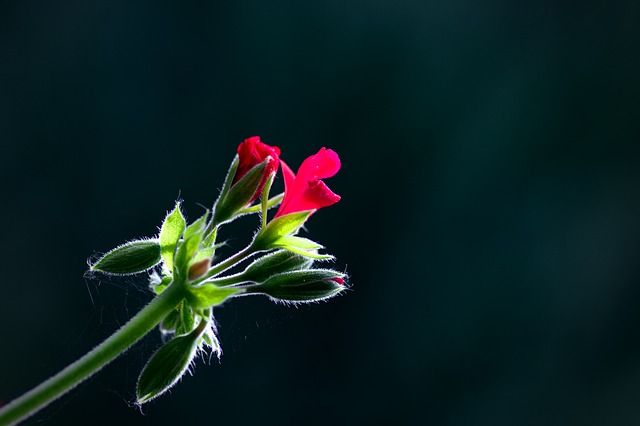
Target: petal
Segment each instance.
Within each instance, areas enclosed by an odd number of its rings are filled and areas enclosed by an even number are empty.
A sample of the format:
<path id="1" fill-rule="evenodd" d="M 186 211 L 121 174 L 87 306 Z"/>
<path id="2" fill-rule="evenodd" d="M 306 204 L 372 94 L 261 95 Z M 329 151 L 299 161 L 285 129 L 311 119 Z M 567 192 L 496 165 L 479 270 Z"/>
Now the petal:
<path id="1" fill-rule="evenodd" d="M 307 181 L 311 181 L 315 179 L 319 179 L 332 177 L 339 171 L 341 164 L 338 154 L 335 151 L 322 147 L 318 153 L 309 157 L 303 161 L 298 171 L 298 178 Z"/>
<path id="2" fill-rule="evenodd" d="M 291 204 L 292 197 L 295 198 L 296 196 L 294 191 L 295 181 L 296 179 L 295 175 L 291 169 L 284 161 L 280 160 L 281 168 L 283 173 L 284 179 L 285 190 L 284 191 L 284 197 L 277 212 L 276 213 L 275 217 L 285 214 L 288 209 L 288 205 Z"/>
<path id="3" fill-rule="evenodd" d="M 237 150 L 239 159 L 239 163 L 233 180 L 232 185 L 239 181 L 247 172 L 257 165 L 261 163 L 270 156 L 275 160 L 279 160 L 280 150 L 278 147 L 268 145 L 260 141 L 260 136 L 253 136 L 246 139 L 239 145 Z M 277 170 L 278 162 L 276 161 L 272 166 L 270 161 L 266 174 L 274 170 Z"/>
<path id="4" fill-rule="evenodd" d="M 280 163 L 282 167 L 282 170 L 284 178 L 285 192 L 289 189 L 289 190 L 293 188 L 295 179 L 296 177 L 293 171 L 292 170 L 284 161 L 280 160 Z"/>
<path id="5" fill-rule="evenodd" d="M 323 147 L 317 153 L 304 160 L 298 171 L 297 176 L 281 159 L 282 168 L 285 181 L 285 191 L 284 198 L 275 216 L 276 217 L 291 213 L 308 210 L 314 210 L 331 205 L 340 200 L 340 196 L 332 192 L 321 179 L 335 175 L 340 168 L 340 160 L 336 152 Z"/>
<path id="6" fill-rule="evenodd" d="M 307 189 L 304 193 L 304 201 L 314 206 L 312 208 L 317 208 L 329 206 L 338 202 L 341 198 L 340 196 L 331 191 L 327 185 L 321 180 L 317 180 L 310 182 Z"/>
<path id="7" fill-rule="evenodd" d="M 332 280 L 341 285 L 344 285 L 345 282 L 343 278 L 339 277 L 336 277 L 332 278 Z"/>
<path id="8" fill-rule="evenodd" d="M 339 201 L 341 197 L 331 191 L 323 181 L 316 180 L 309 183 L 304 191 L 297 192 L 290 195 L 281 206 L 276 216 L 282 215 L 295 212 L 309 210 L 314 210 L 334 204 Z"/>

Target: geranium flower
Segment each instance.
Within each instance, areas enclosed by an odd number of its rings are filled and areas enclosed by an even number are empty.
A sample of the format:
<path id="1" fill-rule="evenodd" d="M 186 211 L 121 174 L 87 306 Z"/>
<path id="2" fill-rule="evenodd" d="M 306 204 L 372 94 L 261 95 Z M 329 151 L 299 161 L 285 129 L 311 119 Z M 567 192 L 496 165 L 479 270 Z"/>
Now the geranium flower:
<path id="1" fill-rule="evenodd" d="M 254 136 L 244 140 L 238 147 L 239 164 L 232 182 L 232 186 L 248 173 L 254 167 L 262 163 L 270 157 L 263 174 L 261 181 L 257 188 L 255 193 L 249 203 L 251 203 L 261 195 L 265 183 L 268 177 L 272 172 L 276 172 L 278 168 L 280 152 L 279 148 L 275 146 L 271 146 L 261 142 L 259 136 Z"/>
<path id="2" fill-rule="evenodd" d="M 296 175 L 284 161 L 280 160 L 284 177 L 285 189 L 284 198 L 275 216 L 277 217 L 292 213 L 309 210 L 314 210 L 331 205 L 339 201 L 341 197 L 331 191 L 321 179 L 334 176 L 340 170 L 340 160 L 337 153 L 332 150 L 322 147 L 318 153 L 309 157 L 303 161 Z"/>

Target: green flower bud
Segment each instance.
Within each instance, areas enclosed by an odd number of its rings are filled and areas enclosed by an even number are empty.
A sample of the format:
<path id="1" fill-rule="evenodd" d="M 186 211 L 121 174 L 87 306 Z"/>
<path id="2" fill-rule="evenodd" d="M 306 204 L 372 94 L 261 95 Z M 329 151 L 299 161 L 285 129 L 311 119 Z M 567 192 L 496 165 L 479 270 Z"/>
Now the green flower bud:
<path id="1" fill-rule="evenodd" d="M 138 240 L 123 244 L 108 252 L 90 267 L 91 271 L 99 271 L 103 273 L 114 275 L 128 275 L 143 272 L 157 265 L 162 260 L 160 244 L 157 240 Z"/>
<path id="2" fill-rule="evenodd" d="M 313 260 L 286 250 L 279 250 L 259 258 L 249 265 L 241 275 L 243 280 L 250 281 L 257 283 L 261 283 L 267 280 L 273 275 L 294 270 L 308 269 L 312 265 Z"/>
<path id="3" fill-rule="evenodd" d="M 177 336 L 162 347 L 153 355 L 142 371 L 138 380 L 137 391 L 137 404 L 143 404 L 161 395 L 171 388 L 183 375 L 187 370 L 196 354 L 200 337 L 201 337 L 207 326 L 207 321 L 202 320 L 196 329 L 190 333 L 185 335 Z"/>
<path id="4" fill-rule="evenodd" d="M 293 271 L 272 276 L 261 285 L 253 286 L 247 289 L 247 293 L 261 294 L 265 294 L 278 301 L 303 302 L 311 302 L 326 299 L 334 296 L 344 289 L 344 275 L 336 271 L 325 269 L 311 269 L 307 270 Z"/>
<path id="5" fill-rule="evenodd" d="M 224 188 L 214 207 L 214 211 L 213 220 L 215 224 L 220 224 L 229 221 L 239 214 L 237 213 L 249 204 L 254 200 L 254 196 L 264 183 L 265 177 L 271 169 L 270 165 L 275 161 L 270 156 L 268 158 L 247 171 L 240 179 L 229 186 Z"/>

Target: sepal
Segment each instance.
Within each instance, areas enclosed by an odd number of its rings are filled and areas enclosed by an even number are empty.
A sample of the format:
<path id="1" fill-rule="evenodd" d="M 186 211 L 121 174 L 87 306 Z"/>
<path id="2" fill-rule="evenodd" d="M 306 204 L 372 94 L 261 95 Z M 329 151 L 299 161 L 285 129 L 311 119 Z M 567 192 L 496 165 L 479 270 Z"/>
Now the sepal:
<path id="1" fill-rule="evenodd" d="M 202 337 L 201 347 L 205 345 L 211 350 L 211 353 L 216 355 L 219 360 L 222 354 L 222 348 L 219 340 L 216 334 L 216 328 L 212 322 L 207 328 L 203 334 Z"/>
<path id="2" fill-rule="evenodd" d="M 161 227 L 159 237 L 159 241 L 161 249 L 162 258 L 167 269 L 171 272 L 173 271 L 174 259 L 178 242 L 186 228 L 186 222 L 180 208 L 180 202 L 177 202 L 175 208 L 166 217 Z"/>
<path id="3" fill-rule="evenodd" d="M 195 315 L 191 306 L 187 301 L 183 301 L 179 309 L 179 318 L 176 325 L 175 332 L 176 335 L 180 335 L 188 333 L 192 331 L 195 325 Z"/>
<path id="4" fill-rule="evenodd" d="M 162 320 L 159 326 L 160 330 L 163 334 L 173 334 L 178 327 L 180 323 L 181 319 L 181 310 L 177 309 L 172 311 Z"/>
<path id="5" fill-rule="evenodd" d="M 232 219 L 245 207 L 250 203 L 259 189 L 268 163 L 274 160 L 269 157 L 265 160 L 251 169 L 239 180 L 229 187 L 227 187 L 225 182 L 225 187 L 214 207 L 213 223 L 217 224 L 221 224 Z"/>
<path id="6" fill-rule="evenodd" d="M 173 281 L 173 276 L 169 275 L 162 277 L 154 272 L 150 276 L 150 286 L 156 294 L 161 294 Z"/>
<path id="7" fill-rule="evenodd" d="M 164 334 L 168 334 L 183 335 L 191 332 L 195 327 L 197 320 L 197 316 L 192 308 L 186 300 L 183 301 L 160 322 L 160 331 Z"/>
<path id="8" fill-rule="evenodd" d="M 256 236 L 253 243 L 253 246 L 261 250 L 267 250 L 276 247 L 279 240 L 286 236 L 295 235 L 313 212 L 315 210 L 308 210 L 289 214 L 272 219 L 265 227 L 264 226 Z"/>
<path id="9" fill-rule="evenodd" d="M 219 287 L 212 283 L 206 283 L 196 286 L 188 286 L 187 298 L 189 305 L 196 309 L 203 309 L 219 305 L 229 298 L 240 293 L 244 292 L 244 288 L 224 287 Z"/>
<path id="10" fill-rule="evenodd" d="M 192 260 L 200 248 L 204 233 L 208 216 L 208 211 L 207 213 L 195 221 L 185 229 L 183 240 L 179 246 L 175 258 L 175 268 L 178 273 L 185 276 L 188 274 L 188 269 Z"/>
<path id="11" fill-rule="evenodd" d="M 318 249 L 323 248 L 323 246 L 311 240 L 301 237 L 291 235 L 287 235 L 277 240 L 274 244 L 275 247 L 282 248 L 305 257 L 321 260 L 330 260 L 334 259 L 334 256 L 326 254 L 321 254 L 317 252 Z"/>

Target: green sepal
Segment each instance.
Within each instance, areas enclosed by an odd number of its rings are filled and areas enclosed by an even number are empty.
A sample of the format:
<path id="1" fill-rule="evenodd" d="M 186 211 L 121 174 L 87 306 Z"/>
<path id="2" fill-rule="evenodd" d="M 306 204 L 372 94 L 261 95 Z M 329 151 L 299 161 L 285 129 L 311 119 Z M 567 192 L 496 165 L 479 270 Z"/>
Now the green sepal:
<path id="1" fill-rule="evenodd" d="M 161 227 L 159 238 L 160 247 L 161 247 L 162 258 L 167 269 L 172 272 L 174 264 L 174 258 L 178 242 L 186 227 L 186 222 L 180 208 L 180 202 L 177 202 L 175 208 L 166 217 Z"/>
<path id="2" fill-rule="evenodd" d="M 170 313 L 161 321 L 160 326 L 160 330 L 164 333 L 174 333 L 179 324 L 181 316 L 181 311 L 177 309 Z"/>
<path id="3" fill-rule="evenodd" d="M 183 240 L 178 249 L 175 259 L 175 268 L 180 274 L 185 276 L 192 260 L 200 248 L 208 216 L 208 211 L 207 213 L 187 227 L 185 231 Z"/>
<path id="4" fill-rule="evenodd" d="M 216 239 L 217 235 L 217 228 L 215 228 L 205 236 L 202 242 L 203 247 L 213 247 L 215 244 Z"/>
<path id="5" fill-rule="evenodd" d="M 275 247 L 281 247 L 287 250 L 300 255 L 314 259 L 321 260 L 330 260 L 334 259 L 334 256 L 326 254 L 321 254 L 314 250 L 308 250 L 297 247 L 285 245 L 279 245 L 279 244 Z"/>
<path id="6" fill-rule="evenodd" d="M 179 316 L 177 324 L 175 328 L 175 332 L 179 335 L 188 333 L 192 331 L 195 324 L 195 320 L 194 313 L 190 305 L 185 301 L 183 301 L 180 307 L 179 312 Z"/>
<path id="7" fill-rule="evenodd" d="M 265 294 L 276 300 L 292 302 L 311 302 L 326 299 L 334 296 L 344 290 L 345 286 L 334 279 L 343 279 L 345 275 L 332 270 L 324 269 L 293 271 L 280 274 L 273 276 L 262 284 L 257 286 L 250 287 L 246 290 L 250 293 L 256 293 Z"/>
<path id="8" fill-rule="evenodd" d="M 207 212 L 187 227 L 184 233 L 184 238 L 185 240 L 195 235 L 201 235 L 202 239 L 202 234 L 205 229 L 207 221 L 209 215 L 209 211 L 205 211 Z"/>
<path id="9" fill-rule="evenodd" d="M 187 370 L 196 354 L 199 340 L 207 324 L 201 324 L 191 333 L 176 337 L 160 348 L 150 359 L 143 369 L 139 377 L 137 385 L 137 404 L 143 404 L 161 395 L 171 388 L 183 375 Z"/>
<path id="10" fill-rule="evenodd" d="M 222 351 L 220 343 L 218 337 L 216 336 L 214 327 L 207 327 L 202 336 L 201 347 L 203 343 L 211 349 L 212 353 L 214 353 L 220 358 Z"/>
<path id="11" fill-rule="evenodd" d="M 192 261 L 192 263 L 195 263 L 206 258 L 212 259 L 214 255 L 217 247 L 218 246 L 213 246 L 215 247 L 204 248 L 197 252 Z"/>
<path id="12" fill-rule="evenodd" d="M 323 246 L 311 240 L 301 237 L 290 235 L 282 237 L 274 243 L 274 246 L 285 249 L 303 256 L 315 259 L 328 260 L 335 258 L 331 255 L 317 253 L 317 249 L 323 248 Z"/>
<path id="13" fill-rule="evenodd" d="M 187 299 L 190 305 L 195 309 L 201 309 L 216 306 L 221 304 L 228 298 L 240 293 L 244 292 L 244 289 L 231 287 L 219 287 L 212 283 L 206 283 L 201 285 L 188 287 Z"/>
<path id="14" fill-rule="evenodd" d="M 151 283 L 151 285 L 155 293 L 158 294 L 162 293 L 166 288 L 169 284 L 171 284 L 173 280 L 173 276 L 164 276 L 159 283 Z"/>
<path id="15" fill-rule="evenodd" d="M 288 235 L 283 237 L 278 240 L 278 244 L 282 245 L 283 247 L 287 246 L 291 246 L 307 250 L 315 250 L 320 249 L 325 247 L 309 239 L 297 236 Z"/>
<path id="16" fill-rule="evenodd" d="M 266 250 L 277 247 L 277 243 L 282 237 L 295 235 L 308 218 L 314 211 L 314 210 L 297 212 L 278 217 L 270 221 L 256 236 L 253 243 L 254 247 L 261 250 Z"/>
<path id="17" fill-rule="evenodd" d="M 241 210 L 249 204 L 254 196 L 262 180 L 267 163 L 271 159 L 267 159 L 249 170 L 241 179 L 228 188 L 225 181 L 225 188 L 214 206 L 213 224 L 214 223 L 219 225 L 232 219 L 239 214 Z"/>
<path id="18" fill-rule="evenodd" d="M 143 272 L 157 265 L 162 260 L 160 245 L 158 240 L 138 240 L 126 243 L 110 251 L 103 256 L 94 264 L 90 268 L 91 271 L 99 271 L 107 274 L 118 275 L 128 275 Z"/>
<path id="19" fill-rule="evenodd" d="M 287 250 L 278 250 L 268 254 L 257 259 L 248 266 L 241 275 L 243 280 L 258 283 L 262 283 L 272 276 L 276 274 L 294 270 L 308 269 L 312 265 L 313 261 L 307 258 L 291 252 Z"/>
<path id="20" fill-rule="evenodd" d="M 238 211 L 247 205 L 255 195 L 261 183 L 267 163 L 273 160 L 268 158 L 259 164 L 251 168 L 241 179 L 231 186 L 225 197 L 232 211 Z"/>
<path id="21" fill-rule="evenodd" d="M 232 162 L 225 178 L 225 183 L 224 181 L 223 187 L 221 191 L 220 197 L 223 197 L 228 191 L 232 183 L 236 173 L 239 162 L 239 155 L 236 154 Z"/>

